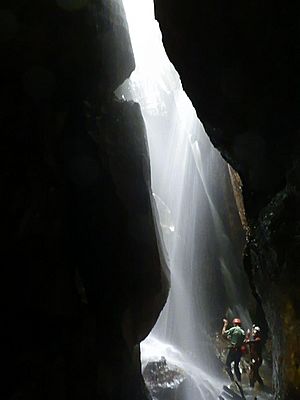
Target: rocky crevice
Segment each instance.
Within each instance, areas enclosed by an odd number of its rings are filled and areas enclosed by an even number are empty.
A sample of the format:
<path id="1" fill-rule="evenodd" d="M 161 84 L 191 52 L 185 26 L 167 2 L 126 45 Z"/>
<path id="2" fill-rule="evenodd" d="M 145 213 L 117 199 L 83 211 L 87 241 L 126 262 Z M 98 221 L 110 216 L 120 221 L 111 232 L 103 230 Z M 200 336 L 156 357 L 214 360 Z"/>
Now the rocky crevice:
<path id="1" fill-rule="evenodd" d="M 167 272 L 156 239 L 152 216 L 155 211 L 149 199 L 149 170 L 143 123 L 138 105 L 115 101 L 113 91 L 132 73 L 134 63 L 121 1 L 50 0 L 25 2 L 21 0 L 10 4 L 0 14 L 3 21 L 1 73 L 4 78 L 1 94 L 1 158 L 2 236 L 1 263 L 3 267 L 2 331 L 5 345 L 2 360 L 5 367 L 0 397 L 4 399 L 145 399 L 148 395 L 141 376 L 138 344 L 153 326 L 167 295 Z M 296 399 L 299 391 L 299 361 L 297 335 L 299 331 L 299 139 L 299 61 L 296 50 L 299 46 L 299 13 L 296 5 L 275 4 L 271 1 L 236 4 L 214 0 L 163 1 L 156 0 L 156 13 L 163 35 L 164 45 L 213 143 L 242 178 L 245 209 L 250 231 L 245 260 L 254 291 L 261 301 L 273 340 L 274 389 L 276 399 Z M 147 229 L 148 236 L 136 234 Z"/>
<path id="2" fill-rule="evenodd" d="M 273 377 L 275 392 L 279 398 L 297 398 L 297 383 L 299 379 L 299 366 L 297 360 L 299 360 L 299 341 L 296 336 L 299 328 L 299 321 L 297 320 L 298 300 L 297 284 L 299 279 L 298 272 L 295 267 L 298 263 L 299 245 L 298 234 L 298 224 L 296 208 L 299 203 L 299 195 L 294 186 L 289 185 L 277 194 L 272 200 L 260 213 L 257 223 L 252 229 L 252 233 L 245 252 L 245 259 L 246 265 L 250 270 L 250 275 L 256 291 L 263 306 L 269 325 L 270 332 L 274 332 L 272 339 Z"/>
<path id="3" fill-rule="evenodd" d="M 212 142 L 232 167 L 238 172 L 243 184 L 243 197 L 249 232 L 249 241 L 245 250 L 245 266 L 255 295 L 261 304 L 269 327 L 269 334 L 273 342 L 273 360 L 274 374 L 273 381 L 276 399 L 296 399 L 299 394 L 299 356 L 296 349 L 300 347 L 295 334 L 299 327 L 299 272 L 298 264 L 299 242 L 298 238 L 299 222 L 299 117 L 298 109 L 299 93 L 299 26 L 296 21 L 299 17 L 299 8 L 296 4 L 287 6 L 269 1 L 263 3 L 256 1 L 237 4 L 233 2 L 188 0 L 184 5 L 178 1 L 161 1 L 155 0 L 156 17 L 160 24 L 167 53 L 180 75 L 183 86 L 191 100 Z"/>
<path id="4" fill-rule="evenodd" d="M 167 270 L 156 238 L 149 184 L 150 179 L 149 160 L 143 119 L 138 105 L 117 101 L 112 93 L 134 70 L 134 62 L 127 26 L 121 1 L 46 1 L 13 2 L 0 12 L 4 20 L 2 73 L 6 81 L 2 91 L 1 148 L 2 237 L 1 264 L 5 266 L 3 273 L 2 329 L 5 345 L 1 358 L 6 367 L 1 388 L 2 399 L 145 399 L 148 395 L 141 373 L 139 343 L 150 331 L 166 299 L 168 289 Z"/>

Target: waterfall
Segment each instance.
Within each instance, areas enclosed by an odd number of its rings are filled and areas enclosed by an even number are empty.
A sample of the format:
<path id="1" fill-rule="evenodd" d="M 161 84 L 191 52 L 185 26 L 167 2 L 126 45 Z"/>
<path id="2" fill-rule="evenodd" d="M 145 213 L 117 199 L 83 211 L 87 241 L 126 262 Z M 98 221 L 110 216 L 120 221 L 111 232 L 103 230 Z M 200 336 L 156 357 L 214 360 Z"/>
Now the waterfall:
<path id="1" fill-rule="evenodd" d="M 221 328 L 224 314 L 241 317 L 246 327 L 252 325 L 247 309 L 249 293 L 241 266 L 242 230 L 236 207 L 227 164 L 211 143 L 189 99 L 183 90 L 178 73 L 170 62 L 163 47 L 160 29 L 154 17 L 153 0 L 123 0 L 136 64 L 136 68 L 129 79 L 117 90 L 116 95 L 126 101 L 132 100 L 140 104 L 147 131 L 151 168 L 151 185 L 158 212 L 171 273 L 171 287 L 167 303 L 150 335 L 141 345 L 143 363 L 164 356 L 171 362 L 183 368 L 196 383 L 199 393 L 195 399 L 216 399 L 223 382 L 215 371 L 215 358 L 210 333 Z M 194 400 L 189 395 L 188 400 Z"/>

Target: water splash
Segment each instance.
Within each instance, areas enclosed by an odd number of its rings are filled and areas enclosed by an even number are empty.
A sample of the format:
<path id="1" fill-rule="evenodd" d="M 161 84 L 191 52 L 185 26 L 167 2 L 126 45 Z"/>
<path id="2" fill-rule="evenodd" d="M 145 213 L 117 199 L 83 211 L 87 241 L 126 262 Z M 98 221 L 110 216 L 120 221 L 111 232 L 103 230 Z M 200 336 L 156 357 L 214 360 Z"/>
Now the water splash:
<path id="1" fill-rule="evenodd" d="M 194 399 L 216 398 L 223 383 L 217 373 L 213 345 L 210 334 L 215 329 L 220 329 L 226 308 L 235 312 L 251 327 L 251 321 L 247 309 L 249 292 L 246 287 L 241 265 L 241 248 L 237 249 L 233 244 L 236 237 L 242 235 L 238 213 L 236 208 L 227 165 L 209 140 L 188 97 L 183 90 L 178 73 L 170 62 L 163 47 L 161 33 L 157 22 L 154 17 L 153 0 L 123 0 L 136 64 L 136 68 L 129 79 L 115 93 L 120 99 L 137 101 L 140 105 L 147 131 L 151 165 L 151 180 L 153 195 L 156 203 L 168 260 L 171 272 L 171 289 L 166 305 L 150 335 L 141 345 L 143 365 L 150 360 L 160 359 L 164 355 L 168 361 L 180 366 L 196 384 L 198 391 Z M 236 228 L 233 234 L 230 229 L 233 224 Z M 190 396 L 187 400 L 195 400 Z"/>

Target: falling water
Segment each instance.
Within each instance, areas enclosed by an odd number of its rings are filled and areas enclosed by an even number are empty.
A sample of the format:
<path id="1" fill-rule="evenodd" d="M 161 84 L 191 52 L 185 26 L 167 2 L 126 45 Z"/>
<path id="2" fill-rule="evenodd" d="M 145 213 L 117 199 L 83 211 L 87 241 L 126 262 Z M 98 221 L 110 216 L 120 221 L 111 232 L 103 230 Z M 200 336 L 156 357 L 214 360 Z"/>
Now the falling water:
<path id="1" fill-rule="evenodd" d="M 165 356 L 168 361 L 181 367 L 195 382 L 198 389 L 197 400 L 216 398 L 223 381 L 216 373 L 214 352 L 210 334 L 222 326 L 222 317 L 226 311 L 232 316 L 236 314 L 243 318 L 245 325 L 252 325 L 247 311 L 248 291 L 244 284 L 245 280 L 240 264 L 241 260 L 242 235 L 227 165 L 209 140 L 188 97 L 183 90 L 178 74 L 169 60 L 162 45 L 162 39 L 158 24 L 154 17 L 153 0 L 123 0 L 136 64 L 136 68 L 129 79 L 115 93 L 125 101 L 134 100 L 140 104 L 147 131 L 147 135 L 150 154 L 152 191 L 159 214 L 159 218 L 171 273 L 171 287 L 167 303 L 150 335 L 142 344 L 142 363 Z M 190 395 L 187 400 L 195 400 Z"/>

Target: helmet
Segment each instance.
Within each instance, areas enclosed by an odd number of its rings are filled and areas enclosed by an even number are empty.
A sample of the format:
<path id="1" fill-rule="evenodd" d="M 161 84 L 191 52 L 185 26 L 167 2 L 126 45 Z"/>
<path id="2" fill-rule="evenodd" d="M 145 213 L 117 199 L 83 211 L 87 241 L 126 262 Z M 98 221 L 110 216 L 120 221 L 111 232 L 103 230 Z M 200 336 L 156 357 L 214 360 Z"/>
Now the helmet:
<path id="1" fill-rule="evenodd" d="M 253 328 L 253 333 L 259 333 L 260 331 L 260 327 L 256 326 Z"/>
<path id="2" fill-rule="evenodd" d="M 241 324 L 241 320 L 238 318 L 234 318 L 232 322 L 234 324 L 240 325 Z"/>

